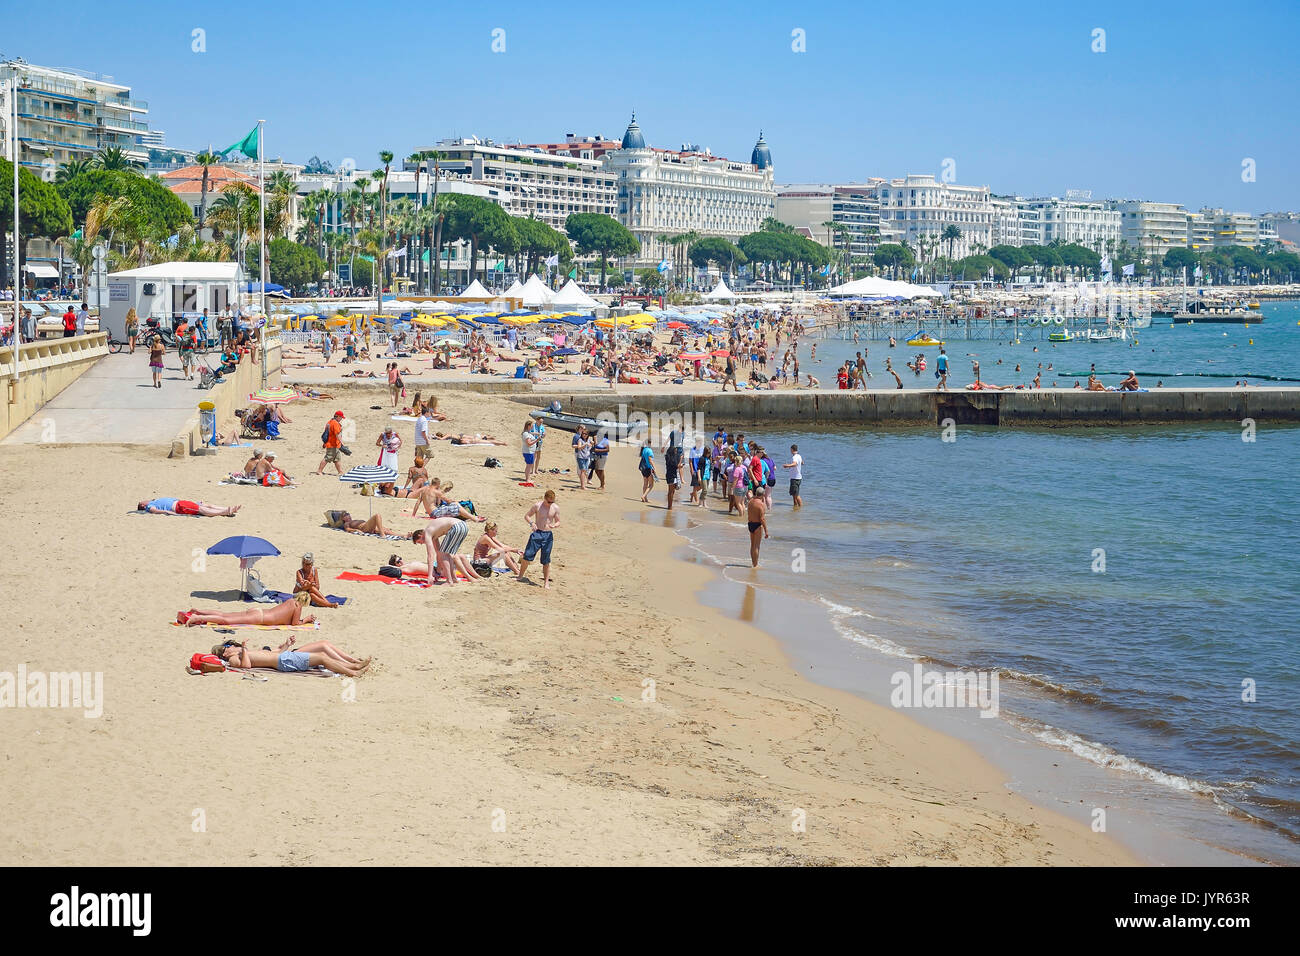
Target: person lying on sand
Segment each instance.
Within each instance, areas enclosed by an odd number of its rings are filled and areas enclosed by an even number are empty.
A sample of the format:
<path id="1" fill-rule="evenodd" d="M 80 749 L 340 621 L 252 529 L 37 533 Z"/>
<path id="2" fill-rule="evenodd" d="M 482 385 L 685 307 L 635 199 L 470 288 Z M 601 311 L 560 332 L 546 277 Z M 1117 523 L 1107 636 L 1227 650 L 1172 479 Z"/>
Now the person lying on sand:
<path id="1" fill-rule="evenodd" d="M 158 498 L 137 503 L 137 510 L 153 514 L 171 514 L 191 516 L 235 516 L 242 506 L 224 507 L 209 505 L 205 503 L 173 498 Z"/>
<path id="2" fill-rule="evenodd" d="M 469 445 L 482 444 L 500 446 L 506 446 L 506 442 L 499 440 L 494 436 L 482 434 L 446 434 L 438 432 L 433 436 L 437 440 L 448 440 L 454 445 Z"/>
<path id="3" fill-rule="evenodd" d="M 179 624 L 194 626 L 205 624 L 224 625 L 246 625 L 295 626 L 315 623 L 314 615 L 302 615 L 302 610 L 311 598 L 306 592 L 299 592 L 274 607 L 264 609 L 260 608 L 228 612 L 193 609 L 177 613 L 176 619 Z"/>
<path id="4" fill-rule="evenodd" d="M 381 515 L 375 514 L 364 521 L 353 519 L 349 513 L 345 511 L 340 518 L 342 529 L 351 533 L 376 534 L 386 536 L 392 533 L 383 526 Z"/>
<path id="5" fill-rule="evenodd" d="M 275 650 L 248 649 L 245 642 L 227 641 L 213 647 L 212 654 L 221 658 L 232 666 L 246 668 L 260 667 L 273 668 L 282 672 L 304 672 L 312 667 L 324 667 L 337 674 L 352 677 L 360 677 L 370 666 L 372 658 L 358 659 L 343 652 L 327 641 L 314 641 L 291 650 L 296 638 L 291 635 Z"/>

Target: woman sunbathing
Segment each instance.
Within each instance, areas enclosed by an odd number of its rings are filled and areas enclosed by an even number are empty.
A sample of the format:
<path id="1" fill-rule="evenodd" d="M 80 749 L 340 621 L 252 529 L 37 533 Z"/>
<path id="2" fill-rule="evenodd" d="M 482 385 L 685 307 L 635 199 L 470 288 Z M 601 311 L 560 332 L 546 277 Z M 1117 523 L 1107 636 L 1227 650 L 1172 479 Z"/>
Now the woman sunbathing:
<path id="1" fill-rule="evenodd" d="M 448 440 L 454 445 L 487 445 L 506 446 L 506 442 L 498 440 L 494 436 L 482 434 L 446 434 L 438 432 L 433 436 L 437 440 Z"/>
<path id="2" fill-rule="evenodd" d="M 271 608 L 229 612 L 213 611 L 204 611 L 197 609 L 179 612 L 176 617 L 177 623 L 189 626 L 208 624 L 228 626 L 235 625 L 294 626 L 315 623 L 314 615 L 302 615 L 302 610 L 310 598 L 307 592 L 300 592 Z"/>
<path id="3" fill-rule="evenodd" d="M 375 514 L 364 521 L 352 518 L 349 513 L 344 511 L 340 519 L 342 529 L 351 533 L 375 534 L 386 536 L 391 533 L 383 525 L 381 515 Z"/>
<path id="4" fill-rule="evenodd" d="M 291 635 L 275 650 L 248 649 L 245 642 L 227 641 L 213 647 L 212 654 L 221 658 L 231 666 L 246 668 L 261 667 L 272 668 L 284 672 L 304 672 L 313 667 L 324 667 L 343 676 L 360 677 L 371 664 L 371 658 L 358 659 L 343 652 L 327 641 L 310 642 L 296 649 L 291 649 L 296 639 Z"/>

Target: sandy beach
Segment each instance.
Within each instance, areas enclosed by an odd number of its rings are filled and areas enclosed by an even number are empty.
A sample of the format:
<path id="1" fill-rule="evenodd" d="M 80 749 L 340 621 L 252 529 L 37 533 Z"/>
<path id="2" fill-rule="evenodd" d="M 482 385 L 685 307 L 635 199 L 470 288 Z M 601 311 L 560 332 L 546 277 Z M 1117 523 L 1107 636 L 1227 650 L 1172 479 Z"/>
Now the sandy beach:
<path id="1" fill-rule="evenodd" d="M 342 507 L 364 517 L 370 504 L 399 533 L 423 526 L 404 501 L 362 498 L 330 472 L 316 478 L 322 426 L 337 406 L 357 425 L 351 464 L 374 462 L 374 442 L 392 412 L 385 391 L 348 388 L 334 401 L 295 401 L 276 452 L 300 487 L 280 490 L 217 484 L 248 457 L 249 447 L 169 461 L 154 447 L 12 447 L 0 454 L 0 478 L 12 507 L 1 569 L 11 589 L 1 670 L 103 672 L 103 715 L 90 720 L 74 709 L 5 709 L 3 744 L 7 809 L 0 831 L 0 860 L 21 865 L 786 864 L 1132 864 L 1136 859 L 1109 837 L 1009 793 L 1001 774 L 966 745 L 926 729 L 905 715 L 809 682 L 793 672 L 773 638 L 694 600 L 713 572 L 673 556 L 678 539 L 653 517 L 627 521 L 642 505 L 630 450 L 615 450 L 607 491 L 578 491 L 573 473 L 550 475 L 536 488 L 519 487 L 518 436 L 527 408 L 503 398 L 447 390 L 439 403 L 454 430 L 491 432 L 508 443 L 504 448 L 436 444 L 429 473 L 449 481 L 517 547 L 527 538 L 524 512 L 546 486 L 558 491 L 561 516 L 551 591 L 501 575 L 484 582 L 424 589 L 334 579 L 344 570 L 373 574 L 392 552 L 423 561 L 423 547 L 327 530 L 322 511 Z M 224 635 L 171 625 L 178 609 L 233 606 L 240 575 L 235 558 L 203 556 L 205 548 L 232 533 L 264 536 L 283 552 L 256 566 L 267 586 L 290 591 L 301 553 L 313 551 L 324 590 L 349 597 L 343 608 L 316 610 L 323 626 L 293 631 L 299 643 L 322 638 L 377 663 L 357 682 L 273 673 L 263 682 L 231 674 L 190 676 L 185 663 Z M 243 508 L 234 519 L 134 515 L 135 501 L 162 494 Z M 542 467 L 572 468 L 567 435 L 550 433 Z M 237 631 L 237 638 L 275 645 L 287 632 Z M 411 424 L 402 422 L 402 470 L 412 459 Z M 488 455 L 502 458 L 504 469 L 483 468 Z"/>

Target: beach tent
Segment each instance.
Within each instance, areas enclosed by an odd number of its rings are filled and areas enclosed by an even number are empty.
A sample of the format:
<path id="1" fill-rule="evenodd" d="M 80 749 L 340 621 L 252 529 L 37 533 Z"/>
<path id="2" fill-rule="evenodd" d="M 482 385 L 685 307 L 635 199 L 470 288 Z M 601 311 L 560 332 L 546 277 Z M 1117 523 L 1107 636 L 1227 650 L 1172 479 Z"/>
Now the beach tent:
<path id="1" fill-rule="evenodd" d="M 534 308 L 550 304 L 555 294 L 534 274 L 528 280 L 523 287 L 521 296 L 525 307 Z"/>
<path id="2" fill-rule="evenodd" d="M 550 304 L 555 307 L 576 307 L 587 309 L 598 307 L 599 303 L 580 288 L 574 280 L 570 279 L 553 298 Z"/>
<path id="3" fill-rule="evenodd" d="M 502 297 L 509 298 L 522 298 L 524 289 L 524 285 L 516 278 L 509 287 L 502 295 Z"/>
<path id="4" fill-rule="evenodd" d="M 481 284 L 479 280 L 475 279 L 470 286 L 457 296 L 457 298 L 490 298 L 493 294 Z"/>
<path id="5" fill-rule="evenodd" d="M 720 280 L 717 286 L 711 292 L 704 294 L 703 298 L 707 300 L 712 300 L 735 299 L 735 295 L 726 285 L 724 280 Z"/>
<path id="6" fill-rule="evenodd" d="M 925 297 L 942 298 L 941 294 L 930 287 L 876 277 L 864 277 L 827 290 L 827 295 L 845 297 L 910 299 Z"/>

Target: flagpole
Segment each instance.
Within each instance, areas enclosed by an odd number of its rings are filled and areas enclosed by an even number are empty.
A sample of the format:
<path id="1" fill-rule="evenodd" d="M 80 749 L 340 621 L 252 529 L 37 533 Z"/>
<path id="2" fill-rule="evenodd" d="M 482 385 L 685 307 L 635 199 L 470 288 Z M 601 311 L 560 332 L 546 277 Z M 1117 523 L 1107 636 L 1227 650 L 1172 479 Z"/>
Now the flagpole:
<path id="1" fill-rule="evenodd" d="M 21 310 L 20 233 L 19 186 L 19 166 L 17 125 L 18 111 L 17 107 L 18 77 L 16 71 L 12 77 L 10 94 L 12 110 L 10 123 L 11 145 L 11 159 L 13 167 L 13 196 L 14 218 L 13 238 L 14 248 L 14 326 L 12 339 L 13 347 L 14 380 L 16 386 L 20 377 L 20 367 L 19 356 L 21 341 L 20 314 Z"/>
<path id="2" fill-rule="evenodd" d="M 265 346 L 265 332 L 267 320 L 266 301 L 266 286 L 268 281 L 266 261 L 266 243 L 264 173 L 264 120 L 258 119 L 258 163 L 260 226 L 260 301 L 261 323 L 259 331 L 259 348 L 261 353 L 262 383 L 264 387 L 267 380 Z"/>

